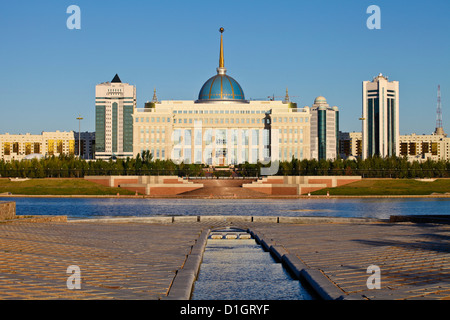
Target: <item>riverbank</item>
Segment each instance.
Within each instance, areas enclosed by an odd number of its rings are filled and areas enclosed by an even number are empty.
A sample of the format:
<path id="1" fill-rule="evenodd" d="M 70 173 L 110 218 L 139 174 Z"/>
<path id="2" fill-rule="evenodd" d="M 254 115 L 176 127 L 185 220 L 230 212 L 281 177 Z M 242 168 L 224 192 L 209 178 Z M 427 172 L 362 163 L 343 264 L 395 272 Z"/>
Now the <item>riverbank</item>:
<path id="1" fill-rule="evenodd" d="M 113 188 L 100 185 L 86 180 L 82 178 L 55 178 L 33 179 L 16 179 L 0 178 L 0 196 L 4 196 L 9 194 L 14 195 L 41 196 L 110 196 L 119 194 L 120 195 L 134 195 L 135 193 L 131 191 L 119 188 Z"/>
<path id="2" fill-rule="evenodd" d="M 334 188 L 325 188 L 311 193 L 314 195 L 325 195 L 328 193 L 334 196 L 436 196 L 441 195 L 446 196 L 450 196 L 450 179 L 364 179 L 340 187 Z"/>
<path id="3" fill-rule="evenodd" d="M 156 195 L 158 196 L 144 195 L 28 195 L 6 194 L 0 194 L 0 198 L 78 198 L 119 199 L 231 199 L 229 200 L 236 199 L 278 199 L 282 200 L 289 199 L 302 199 L 306 200 L 321 199 L 373 199 L 390 198 L 394 199 L 409 198 L 450 198 L 450 194 L 415 195 L 328 195 L 309 195 L 289 196 L 283 195 L 279 196 L 275 195 L 270 195 L 258 197 L 252 196 L 253 197 L 233 196 L 181 196 L 183 195 L 166 196 Z"/>
<path id="4" fill-rule="evenodd" d="M 224 195 L 222 191 L 215 193 L 213 189 L 206 195 L 200 195 L 193 193 L 166 196 L 160 195 L 141 195 L 128 190 L 103 186 L 80 178 L 60 178 L 19 180 L 0 178 L 0 197 L 58 197 L 81 198 L 171 198 L 198 199 L 296 199 L 358 198 L 450 198 L 450 179 L 365 179 L 335 188 L 327 188 L 313 192 L 309 195 L 295 195 L 291 196 L 281 195 L 267 195 L 259 192 L 255 192 L 251 194 L 237 191 L 230 195 Z"/>

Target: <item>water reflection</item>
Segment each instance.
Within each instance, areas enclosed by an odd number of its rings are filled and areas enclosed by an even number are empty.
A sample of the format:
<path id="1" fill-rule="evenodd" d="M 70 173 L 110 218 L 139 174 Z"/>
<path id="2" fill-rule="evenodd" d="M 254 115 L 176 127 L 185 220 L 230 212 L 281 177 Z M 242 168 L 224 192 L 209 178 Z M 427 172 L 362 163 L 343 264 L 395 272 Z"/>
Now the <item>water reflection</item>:
<path id="1" fill-rule="evenodd" d="M 263 215 L 272 216 L 322 216 L 387 218 L 391 215 L 405 215 L 448 214 L 450 199 L 434 198 L 405 198 L 399 199 L 395 198 L 365 199 L 280 199 L 152 199 L 84 198 L 0 198 L 0 201 L 16 201 L 17 214 L 28 215 L 66 215 L 70 218 L 93 217 L 180 215 L 236 215 L 259 216 Z"/>

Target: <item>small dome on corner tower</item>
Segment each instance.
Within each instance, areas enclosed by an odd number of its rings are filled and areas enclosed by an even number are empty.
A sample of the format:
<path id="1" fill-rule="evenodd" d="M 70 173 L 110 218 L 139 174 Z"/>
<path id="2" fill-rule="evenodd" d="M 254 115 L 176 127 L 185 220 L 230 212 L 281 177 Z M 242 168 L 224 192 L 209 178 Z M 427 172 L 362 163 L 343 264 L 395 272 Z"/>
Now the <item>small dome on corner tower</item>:
<path id="1" fill-rule="evenodd" d="M 315 99 L 314 104 L 324 103 L 327 103 L 326 98 L 322 96 L 319 96 Z"/>

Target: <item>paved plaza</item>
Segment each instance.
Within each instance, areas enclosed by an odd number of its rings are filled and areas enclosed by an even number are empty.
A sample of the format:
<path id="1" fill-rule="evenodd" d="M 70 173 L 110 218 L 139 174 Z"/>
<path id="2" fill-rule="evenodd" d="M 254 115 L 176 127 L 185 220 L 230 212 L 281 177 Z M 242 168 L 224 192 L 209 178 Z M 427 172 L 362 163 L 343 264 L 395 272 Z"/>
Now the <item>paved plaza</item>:
<path id="1" fill-rule="evenodd" d="M 284 248 L 289 253 L 294 254 L 309 268 L 320 270 L 330 282 L 345 296 L 354 299 L 450 299 L 450 225 L 440 224 L 390 223 L 385 222 L 293 223 L 233 221 L 222 219 L 211 220 L 155 223 L 146 223 L 142 220 L 117 222 L 60 222 L 40 223 L 18 222 L 0 223 L 0 299 L 143 299 L 156 300 L 166 297 L 177 271 L 181 268 L 203 230 L 231 224 L 236 227 L 249 228 L 267 243 Z M 81 273 L 81 290 L 68 290 L 67 285 L 67 267 L 77 265 Z M 381 289 L 368 290 L 366 283 L 369 276 L 367 269 L 371 264 L 380 267 Z"/>
<path id="2" fill-rule="evenodd" d="M 0 299 L 157 299 L 166 294 L 177 269 L 181 267 L 195 240 L 199 236 L 200 226 L 184 225 L 177 224 L 171 225 L 87 223 L 0 223 Z M 66 268 L 76 264 L 80 269 L 82 282 L 80 290 L 69 290 L 66 283 L 69 276 Z"/>
<path id="3" fill-rule="evenodd" d="M 317 268 L 345 294 L 358 299 L 450 299 L 450 226 L 433 224 L 388 223 L 346 224 L 328 224 L 298 225 L 278 224 L 259 226 L 255 229 L 261 237 L 276 244 L 282 245 L 287 251 L 296 255 L 310 268 Z M 367 285 L 367 280 L 372 273 L 367 273 L 367 268 L 372 265 L 378 266 L 380 271 L 381 289 L 368 290 Z"/>

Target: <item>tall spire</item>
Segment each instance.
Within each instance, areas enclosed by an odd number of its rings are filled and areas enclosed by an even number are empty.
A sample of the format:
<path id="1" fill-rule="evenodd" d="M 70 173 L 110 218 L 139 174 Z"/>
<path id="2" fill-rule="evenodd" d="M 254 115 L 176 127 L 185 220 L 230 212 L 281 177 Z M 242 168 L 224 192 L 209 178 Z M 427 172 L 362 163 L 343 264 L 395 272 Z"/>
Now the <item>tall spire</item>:
<path id="1" fill-rule="evenodd" d="M 226 69 L 224 66 L 224 61 L 223 44 L 223 35 L 224 29 L 222 26 L 219 30 L 221 34 L 220 43 L 220 51 L 219 64 L 219 68 L 217 68 L 218 75 L 219 74 L 224 74 L 226 73 Z"/>
<path id="2" fill-rule="evenodd" d="M 286 93 L 284 101 L 284 103 L 289 103 L 290 102 L 290 98 L 288 93 L 288 89 L 286 86 Z"/>
<path id="3" fill-rule="evenodd" d="M 154 88 L 154 92 L 153 97 L 151 102 L 155 103 L 159 102 L 158 101 L 156 94 L 156 88 Z"/>
<path id="4" fill-rule="evenodd" d="M 221 34 L 220 45 L 220 53 L 219 64 L 219 68 L 224 68 L 224 62 L 223 45 L 223 35 L 224 29 L 222 26 L 219 30 Z"/>

